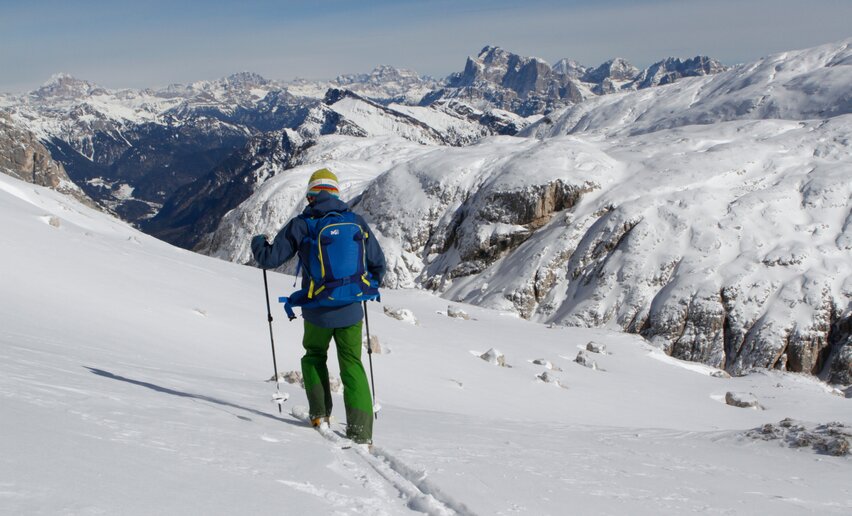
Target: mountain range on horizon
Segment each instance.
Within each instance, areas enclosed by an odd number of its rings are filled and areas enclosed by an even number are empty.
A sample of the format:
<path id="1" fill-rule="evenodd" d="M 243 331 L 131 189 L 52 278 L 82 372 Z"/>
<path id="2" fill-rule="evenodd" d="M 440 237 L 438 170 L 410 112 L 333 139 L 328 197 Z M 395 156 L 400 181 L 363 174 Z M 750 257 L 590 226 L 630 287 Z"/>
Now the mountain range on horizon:
<path id="1" fill-rule="evenodd" d="M 339 74 L 333 79 L 310 79 L 297 76 L 290 80 L 269 79 L 251 70 L 235 72 L 217 79 L 199 80 L 188 83 L 174 82 L 162 87 L 127 87 L 109 88 L 63 71 L 56 72 L 40 86 L 27 92 L 0 92 L 0 95 L 13 96 L 52 93 L 84 94 L 100 90 L 122 91 L 139 90 L 164 94 L 175 94 L 193 89 L 204 89 L 213 83 L 226 84 L 232 87 L 266 85 L 281 87 L 305 85 L 332 85 L 338 87 L 367 84 L 382 85 L 398 82 L 410 85 L 414 83 L 428 84 L 438 87 L 454 80 L 466 72 L 453 72 L 442 78 L 419 74 L 411 68 L 379 63 L 369 72 Z M 517 59 L 522 66 L 535 62 L 545 66 L 557 75 L 561 75 L 591 83 L 599 83 L 608 75 L 605 71 L 615 65 L 621 72 L 615 71 L 615 80 L 624 80 L 663 66 L 678 63 L 682 67 L 684 63 L 707 61 L 712 63 L 711 67 L 728 67 L 705 55 L 688 58 L 670 56 L 654 63 L 642 71 L 623 58 L 614 57 L 597 66 L 586 66 L 573 59 L 563 58 L 551 64 L 545 60 L 534 56 L 524 57 L 507 50 L 500 46 L 488 44 L 475 55 L 468 56 L 465 69 L 478 63 L 493 62 L 503 57 Z"/>

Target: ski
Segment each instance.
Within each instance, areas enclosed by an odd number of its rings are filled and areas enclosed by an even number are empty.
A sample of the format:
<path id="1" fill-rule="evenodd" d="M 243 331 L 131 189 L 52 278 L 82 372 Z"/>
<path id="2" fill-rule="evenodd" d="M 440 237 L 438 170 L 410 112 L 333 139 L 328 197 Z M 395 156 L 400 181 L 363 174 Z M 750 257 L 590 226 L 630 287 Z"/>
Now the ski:
<path id="1" fill-rule="evenodd" d="M 321 425 L 313 427 L 321 436 L 341 449 L 362 449 L 366 452 L 369 452 L 369 447 L 366 445 L 358 445 L 348 438 L 340 436 L 332 430 L 328 422 L 323 422 Z M 293 406 L 290 412 L 292 416 L 310 426 L 311 421 L 308 408 L 300 405 Z"/>

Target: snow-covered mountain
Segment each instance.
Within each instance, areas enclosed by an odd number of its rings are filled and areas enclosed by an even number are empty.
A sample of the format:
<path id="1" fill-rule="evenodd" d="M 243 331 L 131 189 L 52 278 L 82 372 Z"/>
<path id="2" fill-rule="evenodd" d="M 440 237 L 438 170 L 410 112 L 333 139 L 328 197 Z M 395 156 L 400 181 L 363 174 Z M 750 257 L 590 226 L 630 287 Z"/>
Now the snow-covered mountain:
<path id="1" fill-rule="evenodd" d="M 351 91 L 362 97 L 385 104 L 392 102 L 404 104 L 416 104 L 424 95 L 438 86 L 439 81 L 433 78 L 420 76 L 413 70 L 398 68 L 386 65 L 380 65 L 367 74 L 354 74 L 340 75 L 322 89 L 323 93 L 329 89 L 343 89 Z"/>
<path id="2" fill-rule="evenodd" d="M 274 375 L 261 271 L 174 248 L 56 192 L 0 174 L 0 215 L 4 252 L 0 254 L 0 288 L 0 485 L 0 512 L 12 514 L 291 514 L 428 515 L 609 513 L 659 516 L 701 512 L 793 515 L 802 513 L 847 514 L 851 508 L 849 487 L 850 394 L 803 375 L 768 370 L 733 379 L 713 368 L 670 358 L 636 336 L 601 329 L 555 328 L 518 319 L 514 314 L 471 306 L 447 307 L 447 301 L 420 290 L 385 290 L 382 305 L 369 303 L 371 331 L 382 347 L 372 355 L 377 400 L 383 407 L 374 423 L 374 450 L 344 449 L 320 436 L 289 412 L 307 401 L 297 384 L 280 383 L 290 397 L 281 415 L 270 399 L 277 385 L 263 381 Z M 288 323 L 279 307 L 273 307 L 278 370 L 286 374 L 300 367 L 302 325 Z M 293 277 L 269 274 L 271 296 L 291 292 Z M 354 145 L 369 153 L 362 138 L 329 135 L 355 156 Z M 423 145 L 386 138 L 389 150 L 420 153 Z M 333 415 L 344 421 L 342 396 L 335 392 Z M 328 367 L 335 380 L 339 371 L 333 358 Z M 396 318 L 404 308 L 415 318 Z"/>
<path id="3" fill-rule="evenodd" d="M 272 233 L 300 208 L 302 186 L 311 168 L 329 164 L 343 177 L 357 170 L 358 182 L 345 193 L 374 225 L 387 249 L 392 271 L 386 282 L 392 286 L 419 286 L 437 290 L 449 298 L 517 312 L 534 320 L 576 326 L 605 326 L 643 334 L 673 356 L 699 361 L 740 374 L 756 366 L 819 374 L 840 383 L 852 383 L 851 283 L 852 215 L 849 133 L 852 129 L 848 85 L 852 83 L 850 43 L 841 43 L 773 56 L 716 75 L 687 79 L 666 86 L 603 97 L 542 120 L 527 131 L 539 139 L 489 138 L 467 147 L 423 149 L 392 165 L 367 142 L 358 147 L 358 158 L 339 152 L 332 161 L 321 152 L 304 154 L 300 168 L 264 183 L 254 195 L 224 218 L 206 251 L 226 259 L 248 262 L 247 240 L 252 233 Z M 772 108 L 733 110 L 729 107 L 751 105 L 750 98 Z"/>
<path id="4" fill-rule="evenodd" d="M 35 134 L 49 150 L 54 159 L 62 163 L 73 181 L 95 200 L 133 222 L 146 219 L 155 213 L 176 188 L 197 178 L 246 142 L 252 131 L 228 118 L 234 111 L 235 85 L 228 91 L 225 80 L 219 89 L 197 85 L 182 96 L 172 88 L 162 92 L 147 90 L 108 90 L 65 75 L 57 75 L 41 88 L 19 97 L 5 109 L 15 121 Z"/>
<path id="5" fill-rule="evenodd" d="M 705 77 L 685 79 L 661 89 L 652 88 L 635 93 L 602 96 L 549 115 L 521 134 L 525 136 L 545 137 L 581 133 L 601 133 L 609 135 L 638 134 L 687 125 L 710 124 L 732 120 L 780 119 L 797 120 L 823 119 L 852 112 L 852 91 L 849 87 L 852 39 L 799 51 L 791 51 L 772 55 L 751 63 L 740 65 L 728 71 Z"/>

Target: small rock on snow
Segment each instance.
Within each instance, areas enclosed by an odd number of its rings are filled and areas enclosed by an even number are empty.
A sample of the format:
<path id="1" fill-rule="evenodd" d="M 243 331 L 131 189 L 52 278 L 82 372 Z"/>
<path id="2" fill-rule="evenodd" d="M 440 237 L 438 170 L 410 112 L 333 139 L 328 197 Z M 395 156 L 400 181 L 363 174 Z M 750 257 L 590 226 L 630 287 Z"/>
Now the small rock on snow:
<path id="1" fill-rule="evenodd" d="M 547 371 L 546 371 L 536 376 L 538 379 L 546 383 L 551 383 L 560 384 L 558 378 L 554 375 Z"/>
<path id="2" fill-rule="evenodd" d="M 278 374 L 280 378 L 290 384 L 298 384 L 304 388 L 304 384 L 302 374 L 300 371 L 293 370 Z"/>
<path id="3" fill-rule="evenodd" d="M 599 343 L 593 341 L 589 341 L 586 346 L 586 350 L 593 353 L 602 354 L 606 354 L 606 348 L 605 344 Z"/>
<path id="4" fill-rule="evenodd" d="M 449 305 L 447 310 L 447 314 L 449 317 L 462 319 L 469 320 L 470 316 L 465 311 L 451 305 Z"/>
<path id="5" fill-rule="evenodd" d="M 494 365 L 497 365 L 503 367 L 509 367 L 506 363 L 505 357 L 503 353 L 498 350 L 492 348 L 480 356 L 480 358 Z"/>
<path id="6" fill-rule="evenodd" d="M 725 400 L 728 405 L 743 408 L 763 409 L 763 408 L 759 403 L 756 397 L 751 393 L 731 392 L 727 392 L 725 396 Z"/>
<path id="7" fill-rule="evenodd" d="M 537 365 L 541 365 L 548 369 L 553 369 L 553 366 L 551 362 L 545 359 L 533 359 L 532 363 Z"/>
<path id="8" fill-rule="evenodd" d="M 580 351 L 575 359 L 575 362 L 586 367 L 594 370 L 598 369 L 596 362 L 589 357 L 584 351 Z"/>
<path id="9" fill-rule="evenodd" d="M 387 306 L 383 307 L 384 314 L 395 319 L 412 324 L 417 325 L 418 322 L 414 314 L 411 310 L 403 308 L 401 309 L 397 309 Z"/>

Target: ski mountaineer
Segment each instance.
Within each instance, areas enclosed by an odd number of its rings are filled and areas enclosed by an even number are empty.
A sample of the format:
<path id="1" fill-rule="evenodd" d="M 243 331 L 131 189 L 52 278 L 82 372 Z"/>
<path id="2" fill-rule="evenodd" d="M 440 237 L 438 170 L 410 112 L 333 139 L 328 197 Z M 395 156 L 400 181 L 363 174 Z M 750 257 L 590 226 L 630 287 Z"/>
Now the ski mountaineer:
<path id="1" fill-rule="evenodd" d="M 357 443 L 372 443 L 373 407 L 368 381 L 361 359 L 363 309 L 359 298 L 342 306 L 313 306 L 319 302 L 301 301 L 304 324 L 303 346 L 305 350 L 301 365 L 312 425 L 316 427 L 328 422 L 332 409 L 332 401 L 327 364 L 327 353 L 332 336 L 335 341 L 344 393 L 348 438 Z M 386 270 L 385 258 L 379 243 L 362 217 L 350 211 L 348 204 L 339 199 L 339 186 L 337 178 L 329 169 L 323 168 L 313 173 L 309 180 L 306 195 L 308 205 L 301 214 L 288 222 L 270 244 L 265 235 L 254 236 L 251 242 L 252 251 L 258 266 L 267 269 L 274 269 L 297 255 L 304 272 L 302 282 L 303 292 L 311 292 L 303 298 L 317 299 L 319 289 L 312 277 L 315 273 L 309 271 L 312 257 L 317 263 L 317 252 L 323 253 L 320 242 L 326 242 L 315 233 L 329 217 L 352 221 L 360 227 L 349 224 L 337 224 L 341 228 L 347 227 L 357 232 L 348 240 L 360 240 L 362 256 L 323 256 L 330 266 L 335 260 L 364 260 L 368 274 L 355 279 L 372 285 L 375 295 Z M 334 230 L 322 229 L 323 234 L 334 234 Z M 360 272 L 364 272 L 364 265 L 357 264 Z"/>

